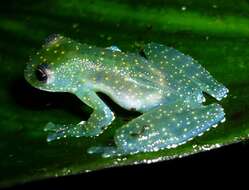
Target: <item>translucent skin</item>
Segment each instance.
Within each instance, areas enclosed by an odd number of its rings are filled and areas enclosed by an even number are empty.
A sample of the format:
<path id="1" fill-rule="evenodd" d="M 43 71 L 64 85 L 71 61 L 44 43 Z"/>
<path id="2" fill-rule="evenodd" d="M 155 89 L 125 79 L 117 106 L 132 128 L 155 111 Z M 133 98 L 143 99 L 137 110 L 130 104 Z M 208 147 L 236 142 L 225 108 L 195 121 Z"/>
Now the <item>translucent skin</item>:
<path id="1" fill-rule="evenodd" d="M 148 43 L 143 49 L 145 56 L 144 58 L 137 53 L 127 53 L 120 51 L 117 47 L 99 48 L 79 43 L 59 35 L 56 35 L 51 38 L 36 55 L 32 56 L 25 70 L 25 77 L 28 82 L 35 87 L 43 90 L 55 92 L 69 92 L 74 94 L 94 110 L 89 119 L 78 124 L 54 124 L 49 122 L 45 128 L 45 130 L 50 132 L 47 140 L 51 141 L 62 138 L 71 137 L 90 137 L 100 135 L 108 125 L 110 125 L 114 119 L 114 115 L 110 109 L 98 96 L 95 92 L 101 92 L 106 94 L 118 104 L 126 109 L 140 111 L 142 115 L 129 122 L 116 131 L 114 136 L 115 146 L 111 147 L 107 146 L 91 147 L 87 152 L 101 154 L 105 157 L 132 154 L 141 152 L 156 151 L 162 149 L 176 147 L 201 134 L 224 119 L 224 113 L 222 107 L 217 104 L 205 106 L 201 103 L 206 100 L 201 92 L 206 92 L 218 100 L 220 100 L 227 95 L 228 89 L 218 82 L 200 65 L 190 57 L 185 55 L 174 49 L 157 43 Z M 40 73 L 37 76 L 37 69 Z"/>

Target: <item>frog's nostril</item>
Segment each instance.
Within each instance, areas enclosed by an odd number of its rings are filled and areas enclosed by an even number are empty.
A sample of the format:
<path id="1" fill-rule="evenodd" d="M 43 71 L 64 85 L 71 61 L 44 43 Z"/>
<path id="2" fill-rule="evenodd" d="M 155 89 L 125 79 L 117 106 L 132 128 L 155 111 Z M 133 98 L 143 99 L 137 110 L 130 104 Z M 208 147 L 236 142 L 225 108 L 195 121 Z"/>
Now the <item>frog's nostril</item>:
<path id="1" fill-rule="evenodd" d="M 52 34 L 48 36 L 45 40 L 45 44 L 53 43 L 54 42 L 61 38 L 62 38 L 62 36 L 58 34 Z"/>

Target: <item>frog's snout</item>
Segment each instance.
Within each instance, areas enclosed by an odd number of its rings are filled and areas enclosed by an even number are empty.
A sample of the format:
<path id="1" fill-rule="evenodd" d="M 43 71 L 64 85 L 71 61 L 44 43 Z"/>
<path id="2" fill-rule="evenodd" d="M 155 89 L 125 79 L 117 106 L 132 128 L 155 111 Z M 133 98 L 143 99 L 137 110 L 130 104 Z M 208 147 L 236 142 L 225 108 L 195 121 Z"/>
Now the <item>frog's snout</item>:
<path id="1" fill-rule="evenodd" d="M 52 34 L 48 36 L 45 40 L 45 44 L 48 45 L 48 44 L 56 42 L 58 39 L 62 39 L 63 37 L 59 34 Z"/>
<path id="2" fill-rule="evenodd" d="M 24 70 L 24 77 L 27 82 L 31 83 L 32 77 L 32 71 L 33 73 L 32 68 L 30 64 L 31 63 L 27 63 L 27 64 Z"/>

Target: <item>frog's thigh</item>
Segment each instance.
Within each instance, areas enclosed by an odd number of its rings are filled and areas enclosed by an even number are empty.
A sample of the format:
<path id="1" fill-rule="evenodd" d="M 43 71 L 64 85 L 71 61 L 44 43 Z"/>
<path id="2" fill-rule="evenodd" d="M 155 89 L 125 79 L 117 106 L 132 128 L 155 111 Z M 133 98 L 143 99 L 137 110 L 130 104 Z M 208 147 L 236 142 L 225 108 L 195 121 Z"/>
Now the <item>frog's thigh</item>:
<path id="1" fill-rule="evenodd" d="M 216 125 L 220 120 L 221 122 L 224 118 L 224 114 L 223 109 L 220 105 L 216 104 L 206 106 L 202 106 L 195 108 L 189 109 L 185 109 L 182 111 L 171 111 L 168 106 L 162 106 L 156 109 L 146 113 L 139 117 L 133 120 L 118 130 L 115 136 L 115 140 L 118 150 L 122 150 L 122 154 L 127 154 L 132 153 L 154 151 L 161 149 L 175 147 L 182 144 L 196 136 L 201 134 L 206 131 L 211 127 Z"/>
<path id="2" fill-rule="evenodd" d="M 165 69 L 170 70 L 174 73 L 185 76 L 198 85 L 200 89 L 208 93 L 214 97 L 219 100 L 226 96 L 228 89 L 214 79 L 206 69 L 205 69 L 192 58 L 189 56 L 185 55 L 179 51 L 175 49 L 161 44 L 153 43 L 148 43 L 144 48 L 144 52 L 148 59 L 150 60 L 159 67 L 163 66 Z"/>

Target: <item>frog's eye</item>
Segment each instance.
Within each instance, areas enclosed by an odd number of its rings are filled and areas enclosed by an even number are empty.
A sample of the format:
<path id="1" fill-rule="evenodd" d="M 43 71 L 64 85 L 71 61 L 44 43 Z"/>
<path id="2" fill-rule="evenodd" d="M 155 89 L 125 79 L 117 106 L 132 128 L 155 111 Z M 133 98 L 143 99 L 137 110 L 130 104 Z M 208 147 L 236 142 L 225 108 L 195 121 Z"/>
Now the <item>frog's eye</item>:
<path id="1" fill-rule="evenodd" d="M 48 72 L 47 66 L 46 64 L 42 64 L 38 66 L 35 72 L 36 78 L 41 82 L 46 82 L 48 78 L 48 75 L 47 70 Z"/>
<path id="2" fill-rule="evenodd" d="M 148 59 L 143 49 L 142 49 L 138 52 L 140 53 L 138 54 L 146 59 Z"/>

